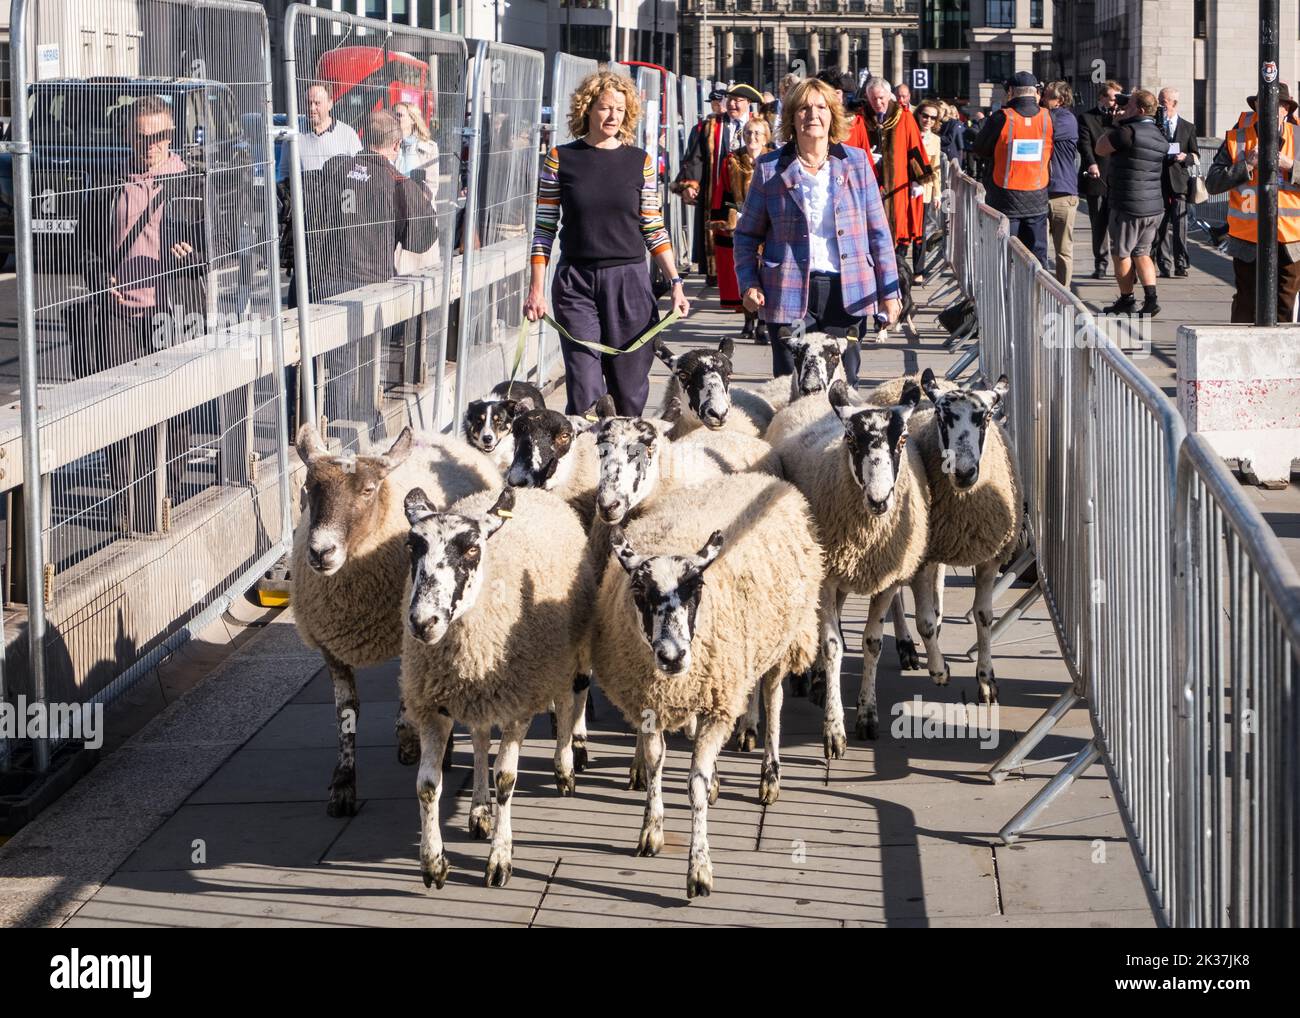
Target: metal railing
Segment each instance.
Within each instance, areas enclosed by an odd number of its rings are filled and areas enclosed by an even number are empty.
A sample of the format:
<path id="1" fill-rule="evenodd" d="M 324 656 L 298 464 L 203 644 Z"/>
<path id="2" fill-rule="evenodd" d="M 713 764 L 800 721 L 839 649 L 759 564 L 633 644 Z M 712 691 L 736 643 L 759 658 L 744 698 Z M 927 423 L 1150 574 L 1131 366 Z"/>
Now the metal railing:
<path id="1" fill-rule="evenodd" d="M 1100 322 L 1006 233 L 1006 220 L 983 203 L 980 185 L 955 170 L 950 215 L 952 266 L 965 296 L 978 303 L 978 366 L 989 379 L 1005 373 L 1010 381 L 1008 425 L 1024 493 L 1027 525 L 1038 569 L 1037 589 L 1047 605 L 1073 684 L 989 773 L 995 782 L 1017 768 L 1073 704 L 1086 699 L 1096 735 L 1000 832 L 1009 843 L 1028 831 L 1033 819 L 1095 761 L 1105 763 L 1153 911 L 1169 925 L 1292 925 L 1295 920 L 1297 847 L 1300 843 L 1300 706 L 1292 692 L 1300 654 L 1300 582 L 1260 514 L 1245 500 L 1221 461 L 1197 435 L 1188 436 L 1175 407 L 1116 345 L 1116 321 Z"/>

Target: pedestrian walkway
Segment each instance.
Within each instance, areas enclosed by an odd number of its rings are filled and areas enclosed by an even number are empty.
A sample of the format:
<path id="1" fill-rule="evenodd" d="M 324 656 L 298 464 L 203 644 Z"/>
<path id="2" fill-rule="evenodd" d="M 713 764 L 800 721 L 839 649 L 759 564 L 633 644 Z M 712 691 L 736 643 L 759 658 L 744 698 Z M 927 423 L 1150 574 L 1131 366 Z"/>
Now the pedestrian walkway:
<path id="1" fill-rule="evenodd" d="M 632 732 L 599 692 L 594 698 L 589 769 L 579 776 L 577 797 L 564 799 L 554 793 L 548 721 L 537 720 L 522 753 L 514 820 L 515 875 L 504 890 L 482 886 L 487 845 L 468 836 L 469 737 L 460 731 L 442 807 L 452 874 L 443 892 L 425 890 L 419 876 L 415 769 L 398 765 L 392 727 L 396 706 L 396 662 L 361 674 L 358 750 L 359 815 L 344 821 L 325 816 L 326 788 L 335 758 L 331 687 L 317 656 L 300 645 L 288 611 L 0 850 L 0 923 L 69 926 L 486 925 L 1150 926 L 1151 914 L 1103 769 L 1094 766 L 1056 802 L 1039 831 L 1009 848 L 995 833 L 1058 769 L 1052 758 L 1075 754 L 1093 734 L 1085 710 L 1074 709 L 1042 744 L 1023 774 L 994 787 L 983 773 L 1067 686 L 1068 678 L 1041 602 L 994 649 L 1001 703 L 994 739 L 909 737 L 896 718 L 926 703 L 957 704 L 974 700 L 973 627 L 962 618 L 971 605 L 971 575 L 950 574 L 941 641 L 954 669 L 950 686 L 933 687 L 923 671 L 899 674 L 892 637 L 886 637 L 878 688 L 882 725 L 877 743 L 851 739 L 847 758 L 826 763 L 821 750 L 821 711 L 805 699 L 785 698 L 782 797 L 768 808 L 756 801 L 760 754 L 726 750 L 720 761 L 722 796 L 710 812 L 715 894 L 688 903 L 684 893 L 689 821 L 685 785 L 690 743 L 673 736 L 665 768 L 666 846 L 655 860 L 634 857 L 645 794 L 624 788 L 633 745 Z M 863 383 L 952 362 L 920 293 L 919 333 L 865 351 Z M 738 334 L 742 320 L 705 299 L 665 337 L 676 350 Z M 846 606 L 844 685 L 850 733 L 860 669 L 865 601 L 852 597 Z M 741 341 L 735 359 L 737 384 L 769 377 L 769 350 Z M 653 400 L 660 398 L 666 375 L 657 363 Z"/>
<path id="2" fill-rule="evenodd" d="M 1229 324 L 1234 289 L 1231 258 L 1209 245 L 1204 231 L 1192 230 L 1189 237 L 1190 270 L 1187 278 L 1157 278 L 1161 314 L 1154 319 L 1150 356 L 1131 355 L 1136 365 L 1173 400 L 1177 400 L 1177 332 L 1180 325 Z M 1246 484 L 1242 488 L 1274 530 L 1292 563 L 1300 567 L 1300 484 L 1293 478 L 1288 488 L 1272 491 Z M 1119 292 L 1113 278 L 1092 280 L 1091 236 L 1085 206 L 1081 206 L 1074 235 L 1074 290 L 1084 302 L 1097 311 L 1113 301 Z"/>

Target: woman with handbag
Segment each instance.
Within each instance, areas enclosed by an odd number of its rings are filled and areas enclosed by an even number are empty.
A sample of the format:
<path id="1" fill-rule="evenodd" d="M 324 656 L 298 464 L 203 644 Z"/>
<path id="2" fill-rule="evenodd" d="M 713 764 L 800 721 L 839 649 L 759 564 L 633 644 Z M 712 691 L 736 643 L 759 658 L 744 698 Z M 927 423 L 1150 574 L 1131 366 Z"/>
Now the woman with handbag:
<path id="1" fill-rule="evenodd" d="M 745 321 L 742 337 L 758 339 L 760 343 L 765 342 L 757 313 L 743 308 L 735 268 L 732 237 L 753 176 L 756 162 L 769 148 L 772 134 L 767 119 L 760 117 L 751 117 L 742 131 L 743 148 L 729 154 L 725 157 L 721 175 L 723 184 L 722 210 L 726 218 L 712 220 L 709 224 L 714 233 L 714 247 L 721 307 L 744 311 Z"/>

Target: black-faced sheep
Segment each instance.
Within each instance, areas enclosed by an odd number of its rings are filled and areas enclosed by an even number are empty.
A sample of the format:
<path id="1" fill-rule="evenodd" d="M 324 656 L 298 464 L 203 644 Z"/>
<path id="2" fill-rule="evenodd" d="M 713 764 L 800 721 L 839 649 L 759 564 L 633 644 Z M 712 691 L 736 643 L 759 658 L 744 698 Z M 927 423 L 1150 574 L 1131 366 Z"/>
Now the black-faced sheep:
<path id="1" fill-rule="evenodd" d="M 571 740 L 570 692 L 573 676 L 590 668 L 589 644 L 595 586 L 587 556 L 586 533 L 569 505 L 546 492 L 507 489 L 498 496 L 486 492 L 463 500 L 439 513 L 418 488 L 406 496 L 410 572 L 405 593 L 406 609 L 401 672 L 403 696 L 420 735 L 421 761 L 417 785 L 421 816 L 421 870 L 426 885 L 443 886 L 449 869 L 439 827 L 440 768 L 430 763 L 439 760 L 455 719 L 483 732 L 496 723 L 502 732 L 496 762 L 497 809 L 485 878 L 488 886 L 503 886 L 510 878 L 512 863 L 511 808 L 521 744 L 531 719 L 554 702 L 558 714 L 555 773 L 560 794 L 571 794 L 575 786 Z M 477 768 L 473 808 L 486 815 L 488 789 Z"/>
<path id="2" fill-rule="evenodd" d="M 307 467 L 304 508 L 295 531 L 290 559 L 295 622 L 304 643 L 321 651 L 333 682 L 338 730 L 338 758 L 331 783 L 328 811 L 331 816 L 350 816 L 356 811 L 355 736 L 359 705 L 354 670 L 383 662 L 400 654 L 402 638 L 401 590 L 407 568 L 404 542 L 408 527 L 402 501 L 408 489 L 420 485 L 447 504 L 473 493 L 501 487 L 501 476 L 488 458 L 455 437 L 415 436 L 408 427 L 387 450 L 354 456 L 330 454 L 312 425 L 304 425 L 297 437 L 297 452 Z M 399 756 L 404 763 L 415 763 L 419 743 L 398 709 Z"/>
<path id="3" fill-rule="evenodd" d="M 699 349 L 675 355 L 660 339 L 655 342 L 655 354 L 672 372 L 666 391 L 664 406 L 668 406 L 674 399 L 681 399 L 683 412 L 669 435 L 675 441 L 700 428 L 732 430 L 762 438 L 773 416 L 773 408 L 753 391 L 731 386 L 733 340 L 725 339 L 717 350 Z"/>
<path id="4" fill-rule="evenodd" d="M 913 425 L 914 445 L 923 460 L 931 495 L 930 530 L 924 563 L 911 584 L 917 604 L 917 628 L 925 644 L 929 671 L 934 682 L 945 685 L 951 672 L 937 644 L 942 617 L 942 566 L 972 566 L 975 570 L 974 614 L 977 633 L 977 679 L 981 703 L 996 702 L 997 689 L 991 654 L 992 592 L 999 566 L 1008 561 L 1019 539 L 1023 510 L 1023 498 L 1009 441 L 998 418 L 1009 385 L 1004 375 L 989 390 L 942 390 L 927 368 L 921 383 L 934 405 L 933 411 L 918 414 Z"/>
<path id="5" fill-rule="evenodd" d="M 741 473 L 702 487 L 681 488 L 665 496 L 626 527 L 611 531 L 611 547 L 620 568 L 607 567 L 597 600 L 593 660 L 602 688 L 636 731 L 647 778 L 647 803 L 637 854 L 656 855 L 663 845 L 662 771 L 665 733 L 698 716 L 689 786 L 692 829 L 687 881 L 687 897 L 709 894 L 714 884 L 707 837 L 707 807 L 717 788 L 716 759 L 756 683 L 762 682 L 768 719 L 759 799 L 768 804 L 779 796 L 781 680 L 786 672 L 808 669 L 818 652 L 817 605 L 822 579 L 822 560 L 807 503 L 792 486 L 769 476 Z"/>
<path id="6" fill-rule="evenodd" d="M 928 494 L 923 465 L 907 448 L 908 420 L 920 399 L 920 389 L 910 388 L 903 403 L 890 409 L 853 405 L 844 381 L 838 380 L 828 394 L 837 416 L 815 429 L 777 447 L 785 476 L 808 498 L 820 534 L 827 572 L 819 607 L 822 642 L 811 693 L 815 701 L 825 697 L 824 747 L 827 757 L 841 757 L 847 748 L 839 679 L 844 645 L 839 618 L 848 593 L 871 596 L 870 619 L 883 618 L 896 586 L 909 580 L 922 563 L 928 539 Z M 858 701 L 857 732 L 859 737 L 874 738 L 879 727 L 874 672 L 865 665 Z"/>

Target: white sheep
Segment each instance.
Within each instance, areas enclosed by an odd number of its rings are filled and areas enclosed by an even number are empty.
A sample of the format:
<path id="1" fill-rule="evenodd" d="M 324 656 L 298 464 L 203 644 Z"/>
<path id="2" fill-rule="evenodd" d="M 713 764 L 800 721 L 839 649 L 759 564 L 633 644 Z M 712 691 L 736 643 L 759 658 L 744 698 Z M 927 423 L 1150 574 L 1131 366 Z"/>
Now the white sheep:
<path id="1" fill-rule="evenodd" d="M 1009 385 L 1004 375 L 988 390 L 942 389 L 929 369 L 922 375 L 922 386 L 935 407 L 932 412 L 918 413 L 913 424 L 914 446 L 923 460 L 931 495 L 930 530 L 924 562 L 911 584 L 917 605 L 917 627 L 926 648 L 928 672 L 937 684 L 946 684 L 951 672 L 937 643 L 942 619 L 942 581 L 944 565 L 975 567 L 974 615 L 977 633 L 977 678 L 980 701 L 989 704 L 998 698 L 991 653 L 992 593 L 999 567 L 1009 559 L 1019 540 L 1023 509 L 1023 497 L 1009 440 L 998 420 Z"/>
<path id="2" fill-rule="evenodd" d="M 526 381 L 506 381 L 494 386 L 489 399 L 471 401 L 467 406 L 462 421 L 462 431 L 467 443 L 488 455 L 500 471 L 505 472 L 513 461 L 514 445 L 512 422 L 517 413 L 546 408 L 541 390 Z"/>
<path id="3" fill-rule="evenodd" d="M 710 482 L 726 475 L 749 470 L 776 475 L 780 464 L 771 446 L 763 440 L 735 431 L 697 429 L 676 443 L 667 436 L 680 409 L 680 401 L 674 398 L 665 409 L 668 419 L 652 420 L 614 416 L 612 406 L 606 407 L 594 433 L 600 462 L 600 476 L 596 497 L 596 517 L 591 528 L 591 542 L 598 583 L 608 556 L 608 526 L 627 522 L 651 506 L 655 500 L 680 487 Z M 757 687 L 736 732 L 735 743 L 744 752 L 757 745 L 759 718 L 759 695 Z"/>
<path id="4" fill-rule="evenodd" d="M 907 447 L 908 420 L 920 399 L 920 389 L 910 388 L 903 403 L 888 409 L 852 404 L 845 382 L 837 380 L 828 395 L 837 415 L 818 428 L 782 443 L 777 449 L 785 476 L 808 498 L 820 535 L 827 570 L 819 609 L 822 643 L 811 694 L 815 701 L 825 697 L 824 748 L 827 757 L 842 757 L 847 747 L 839 682 L 843 651 L 840 618 L 844 601 L 850 592 L 872 597 L 868 629 L 883 618 L 896 585 L 909 580 L 922 563 L 928 539 L 928 493 L 923 466 Z M 874 674 L 864 659 L 863 679 L 858 698 L 857 733 L 860 738 L 874 738 L 879 727 Z"/>
<path id="5" fill-rule="evenodd" d="M 511 810 L 521 744 L 532 718 L 554 701 L 558 716 L 554 772 L 561 796 L 574 792 L 569 691 L 573 676 L 590 668 L 589 645 L 595 586 L 587 556 L 586 533 L 570 506 L 545 491 L 505 489 L 498 497 L 488 492 L 459 501 L 446 512 L 436 512 L 423 492 L 416 488 L 406 496 L 410 561 L 401 670 L 403 696 L 420 735 L 421 762 L 417 784 L 421 818 L 420 868 L 426 885 L 443 888 L 449 869 L 439 826 L 440 768 L 430 763 L 439 759 L 456 719 L 480 731 L 497 724 L 502 732 L 496 760 L 497 809 L 485 877 L 487 886 L 505 886 L 512 872 Z M 477 766 L 472 813 L 485 826 L 490 810 L 485 766 L 481 785 Z"/>
<path id="6" fill-rule="evenodd" d="M 295 624 L 305 644 L 320 650 L 329 670 L 335 698 L 339 750 L 331 783 L 328 814 L 348 817 L 356 812 L 355 735 L 359 705 L 354 670 L 381 663 L 400 654 L 402 627 L 401 590 L 407 568 L 404 540 L 408 528 L 402 502 L 407 491 L 418 484 L 443 504 L 502 485 L 500 474 L 486 456 L 454 437 L 414 435 L 408 426 L 386 451 L 375 450 L 356 455 L 331 455 L 312 424 L 302 426 L 296 440 L 297 452 L 307 467 L 303 510 L 295 530 L 290 560 Z M 403 763 L 414 763 L 420 749 L 399 705 L 397 724 L 399 756 Z"/>
<path id="7" fill-rule="evenodd" d="M 611 549 L 621 568 L 607 568 L 596 603 L 593 660 L 602 688 L 638 732 L 638 754 L 646 772 L 647 804 L 636 853 L 655 856 L 663 846 L 662 774 L 665 733 L 699 717 L 689 781 L 692 827 L 687 883 L 688 898 L 711 893 L 713 878 L 707 836 L 707 806 L 717 795 L 716 759 L 753 689 L 761 680 L 768 717 L 759 801 L 770 804 L 779 796 L 781 680 L 787 671 L 808 669 L 817 653 L 817 600 L 822 581 L 822 560 L 807 503 L 792 486 L 769 476 L 742 472 L 705 486 L 681 488 L 664 496 L 626 528 L 611 530 Z"/>
<path id="8" fill-rule="evenodd" d="M 671 439 L 678 440 L 700 428 L 733 430 L 756 437 L 763 437 L 774 413 L 773 407 L 751 390 L 731 386 L 733 340 L 728 338 L 721 343 L 718 350 L 700 349 L 674 355 L 661 339 L 655 342 L 655 354 L 671 371 L 664 402 L 665 409 L 677 398 L 682 402 L 683 412 L 670 433 Z"/>

